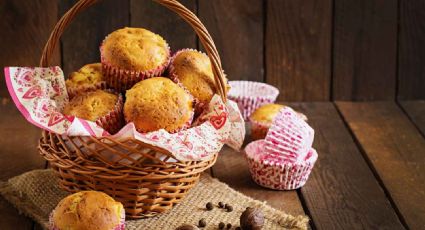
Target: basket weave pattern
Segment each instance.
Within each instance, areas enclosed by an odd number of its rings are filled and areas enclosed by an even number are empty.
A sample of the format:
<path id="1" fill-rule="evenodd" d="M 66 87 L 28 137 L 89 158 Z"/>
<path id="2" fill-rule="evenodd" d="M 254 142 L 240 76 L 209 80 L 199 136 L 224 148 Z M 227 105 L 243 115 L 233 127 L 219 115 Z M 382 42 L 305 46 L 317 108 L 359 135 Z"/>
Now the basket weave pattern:
<path id="1" fill-rule="evenodd" d="M 74 192 L 85 190 L 98 190 L 106 193 L 123 203 L 128 218 L 139 218 L 150 217 L 169 210 L 183 198 L 199 179 L 200 173 L 212 166 L 218 157 L 216 153 L 210 160 L 202 161 L 191 161 L 183 162 L 176 159 L 170 152 L 134 139 L 127 139 L 119 142 L 108 137 L 67 137 L 44 131 L 39 142 L 39 152 L 49 163 L 52 168 L 56 171 L 60 180 L 60 186 L 67 191 Z M 226 86 L 219 56 L 211 37 L 206 29 L 196 16 L 176 0 L 154 0 L 158 3 L 175 12 L 193 27 L 211 60 L 217 91 L 224 101 L 226 100 Z M 78 13 L 98 2 L 94 0 L 80 0 L 61 18 L 54 28 L 44 49 L 39 65 L 43 67 L 49 66 L 49 60 L 62 33 Z M 104 156 L 107 155 L 114 155 L 113 159 Z"/>

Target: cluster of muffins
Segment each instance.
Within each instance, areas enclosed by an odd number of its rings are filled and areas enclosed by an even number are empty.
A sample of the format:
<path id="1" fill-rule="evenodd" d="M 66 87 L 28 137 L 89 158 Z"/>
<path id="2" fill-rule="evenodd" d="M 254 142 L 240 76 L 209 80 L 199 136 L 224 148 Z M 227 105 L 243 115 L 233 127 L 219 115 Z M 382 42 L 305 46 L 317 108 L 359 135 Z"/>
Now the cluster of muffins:
<path id="1" fill-rule="evenodd" d="M 210 60 L 206 54 L 192 49 L 178 50 L 172 57 L 169 45 L 161 36 L 143 28 L 124 28 L 115 31 L 107 36 L 101 44 L 101 63 L 88 64 L 70 75 L 66 82 L 67 89 L 70 100 L 64 109 L 62 113 L 95 122 L 111 134 L 117 133 L 124 124 L 133 122 L 137 130 L 142 133 L 150 132 L 162 129 L 172 133 L 190 127 L 195 116 L 201 113 L 206 106 L 217 92 Z"/>

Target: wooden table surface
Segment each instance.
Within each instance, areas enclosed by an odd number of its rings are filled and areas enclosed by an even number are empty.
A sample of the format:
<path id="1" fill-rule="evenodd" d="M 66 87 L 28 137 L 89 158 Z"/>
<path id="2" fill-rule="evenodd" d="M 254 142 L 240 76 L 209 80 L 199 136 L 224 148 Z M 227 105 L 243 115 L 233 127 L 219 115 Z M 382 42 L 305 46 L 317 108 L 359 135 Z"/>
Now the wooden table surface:
<path id="1" fill-rule="evenodd" d="M 276 191 L 263 188 L 255 184 L 251 179 L 243 155 L 228 148 L 224 148 L 213 170 L 214 176 L 239 191 L 256 199 L 264 201 L 274 207 L 295 215 L 306 214 L 311 217 L 310 225 L 312 229 L 425 229 L 425 101 L 408 101 L 404 102 L 340 102 L 294 103 L 290 105 L 306 114 L 316 133 L 314 145 L 319 154 L 319 158 L 307 184 L 303 188 L 293 191 Z M 0 102 L 0 126 L 2 130 L 0 137 L 0 180 L 4 180 L 30 170 L 45 167 L 45 162 L 36 152 L 36 144 L 40 131 L 25 121 L 9 99 L 3 98 Z M 41 229 L 38 225 L 25 216 L 21 215 L 4 199 L 0 197 L 0 230 Z"/>

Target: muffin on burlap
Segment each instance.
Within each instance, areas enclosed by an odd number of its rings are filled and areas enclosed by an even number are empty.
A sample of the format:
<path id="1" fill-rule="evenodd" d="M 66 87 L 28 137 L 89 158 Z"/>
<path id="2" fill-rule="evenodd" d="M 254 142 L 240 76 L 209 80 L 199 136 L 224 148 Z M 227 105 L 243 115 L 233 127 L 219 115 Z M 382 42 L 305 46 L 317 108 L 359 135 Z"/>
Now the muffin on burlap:
<path id="1" fill-rule="evenodd" d="M 107 36 L 103 42 L 100 49 L 103 72 L 108 86 L 118 91 L 123 91 L 128 89 L 138 82 L 145 79 L 156 76 L 160 76 L 164 71 L 168 65 L 170 57 L 170 50 L 166 41 L 160 36 L 148 30 L 140 28 L 130 28 L 126 27 L 115 31 Z"/>
<path id="2" fill-rule="evenodd" d="M 125 213 L 123 205 L 104 193 L 95 191 L 82 191 L 70 195 L 61 200 L 57 206 L 52 212 L 49 221 L 50 223 L 49 230 L 67 230 L 69 229 L 76 230 L 98 229 L 121 230 L 125 230 Z"/>
<path id="3" fill-rule="evenodd" d="M 94 63 L 85 65 L 76 71 L 71 73 L 65 83 L 69 97 L 74 97 L 75 95 L 89 91 L 93 91 L 97 89 L 106 89 L 106 83 L 103 76 L 102 71 L 102 67 L 101 63 Z"/>
<path id="4" fill-rule="evenodd" d="M 100 126 L 102 127 L 111 134 L 113 134 L 119 131 L 123 124 L 123 120 L 122 111 L 123 101 L 121 96 L 113 93 L 101 90 L 97 90 L 81 94 L 79 94 L 71 99 L 69 103 L 65 107 L 63 112 L 65 115 L 69 115 L 77 117 L 82 119 L 96 122 Z"/>
<path id="5" fill-rule="evenodd" d="M 139 82 L 126 92 L 126 101 L 124 105 L 124 115 L 126 122 L 133 122 L 138 131 L 144 133 L 164 129 L 171 133 L 176 132 L 185 128 L 190 127 L 193 117 L 193 97 L 181 87 L 169 79 L 162 77 L 155 77 Z"/>
<path id="6" fill-rule="evenodd" d="M 196 103 L 196 113 L 200 112 L 204 106 L 208 105 L 213 96 L 217 93 L 214 77 L 209 57 L 205 54 L 196 50 L 190 49 L 185 49 L 177 52 L 172 58 L 170 64 L 170 75 L 173 80 L 180 83 L 194 96 Z"/>
<path id="7" fill-rule="evenodd" d="M 267 104 L 262 106 L 257 109 L 250 115 L 249 120 L 251 123 L 251 136 L 253 140 L 264 139 L 268 131 L 268 130 L 272 124 L 273 120 L 279 112 L 279 111 L 285 107 L 287 106 L 283 105 L 270 103 L 272 104 Z M 300 113 L 297 113 L 303 120 L 307 120 L 307 118 L 304 114 Z"/>

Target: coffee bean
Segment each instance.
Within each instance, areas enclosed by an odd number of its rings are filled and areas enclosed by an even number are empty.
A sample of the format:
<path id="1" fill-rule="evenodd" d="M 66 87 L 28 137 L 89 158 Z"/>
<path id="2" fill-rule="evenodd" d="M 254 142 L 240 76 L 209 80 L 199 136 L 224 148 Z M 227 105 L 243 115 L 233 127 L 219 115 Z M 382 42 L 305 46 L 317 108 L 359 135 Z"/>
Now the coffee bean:
<path id="1" fill-rule="evenodd" d="M 229 223 L 227 225 L 227 229 L 231 229 L 232 225 L 233 224 Z"/>
<path id="2" fill-rule="evenodd" d="M 218 205 L 220 208 L 224 208 L 225 206 L 226 205 L 222 202 L 219 202 Z"/>
<path id="3" fill-rule="evenodd" d="M 226 207 L 227 212 L 232 212 L 233 211 L 233 207 L 229 205 Z"/>
<path id="4" fill-rule="evenodd" d="M 241 227 L 236 227 L 235 230 L 241 230 Z"/>
<path id="5" fill-rule="evenodd" d="M 206 209 L 208 210 L 212 210 L 213 208 L 213 204 L 210 202 L 209 201 L 206 205 Z"/>
<path id="6" fill-rule="evenodd" d="M 219 225 L 219 229 L 224 229 L 225 225 L 223 222 L 220 222 Z"/>
<path id="7" fill-rule="evenodd" d="M 199 220 L 198 226 L 201 227 L 205 227 L 207 224 L 205 219 L 203 218 Z"/>

